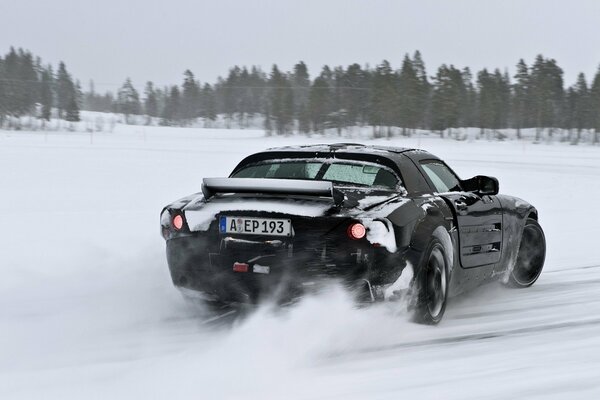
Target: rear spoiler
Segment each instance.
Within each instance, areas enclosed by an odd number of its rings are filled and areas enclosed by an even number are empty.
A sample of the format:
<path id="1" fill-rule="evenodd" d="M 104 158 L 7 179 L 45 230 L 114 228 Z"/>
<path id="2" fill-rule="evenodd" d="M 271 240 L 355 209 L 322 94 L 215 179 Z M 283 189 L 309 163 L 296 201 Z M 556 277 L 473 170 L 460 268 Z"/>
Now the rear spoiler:
<path id="1" fill-rule="evenodd" d="M 336 205 L 341 205 L 344 199 L 344 194 L 333 186 L 333 182 L 325 181 L 286 179 L 239 178 L 203 178 L 202 191 L 206 200 L 218 193 L 245 193 L 268 194 L 293 195 L 323 197 L 331 198 Z"/>

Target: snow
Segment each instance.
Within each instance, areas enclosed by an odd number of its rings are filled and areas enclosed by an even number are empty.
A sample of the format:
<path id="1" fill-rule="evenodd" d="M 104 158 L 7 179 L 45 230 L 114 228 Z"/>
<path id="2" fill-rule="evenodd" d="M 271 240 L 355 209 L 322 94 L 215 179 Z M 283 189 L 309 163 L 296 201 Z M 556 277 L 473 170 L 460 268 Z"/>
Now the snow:
<path id="1" fill-rule="evenodd" d="M 363 198 L 358 200 L 358 207 L 362 210 L 373 205 L 373 204 L 377 204 L 391 199 L 395 197 L 395 195 L 391 194 L 393 195 L 381 196 L 367 196 Z"/>
<path id="2" fill-rule="evenodd" d="M 422 147 L 445 159 L 461 176 L 488 175 L 498 177 L 502 193 L 517 195 L 536 206 L 548 242 L 547 265 L 538 282 L 530 289 L 512 291 L 494 283 L 451 301 L 441 325 L 434 327 L 414 325 L 394 302 L 357 310 L 345 292 L 334 286 L 286 311 L 265 305 L 248 317 L 231 325 L 207 327 L 205 315 L 188 308 L 170 282 L 159 225 L 159 211 L 172 200 L 199 191 L 204 176 L 226 176 L 242 157 L 267 147 L 339 141 L 338 137 L 264 137 L 262 132 L 126 126 L 116 124 L 113 132 L 90 135 L 74 132 L 0 132 L 0 218 L 3 222 L 0 237 L 0 399 L 123 399 L 138 398 L 265 399 L 393 399 L 417 397 L 421 399 L 541 398 L 548 399 L 588 399 L 600 396 L 600 255 L 597 250 L 597 222 L 595 201 L 600 193 L 600 148 L 589 146 L 570 146 L 557 143 L 458 141 L 421 137 L 374 141 L 378 144 Z"/>
<path id="3" fill-rule="evenodd" d="M 401 274 L 396 281 L 384 289 L 384 298 L 387 299 L 394 298 L 399 293 L 401 295 L 406 293 L 410 287 L 410 285 L 414 276 L 414 270 L 412 264 L 408 261 Z"/>
<path id="4" fill-rule="evenodd" d="M 366 239 L 371 243 L 376 243 L 387 249 L 388 251 L 392 253 L 396 252 L 397 248 L 393 227 L 390 221 L 386 220 L 374 220 L 369 218 L 365 218 L 360 220 L 367 229 Z"/>
<path id="5" fill-rule="evenodd" d="M 249 199 L 245 200 L 230 200 L 220 199 L 215 202 L 208 202 L 197 210 L 189 210 L 185 211 L 185 216 L 191 231 L 206 231 L 217 214 L 223 211 L 242 211 L 246 210 L 279 213 L 283 213 L 297 216 L 316 217 L 324 215 L 325 212 L 332 207 L 331 203 L 324 202 L 319 203 L 310 201 L 295 200 L 291 199 L 284 201 L 254 200 Z"/>

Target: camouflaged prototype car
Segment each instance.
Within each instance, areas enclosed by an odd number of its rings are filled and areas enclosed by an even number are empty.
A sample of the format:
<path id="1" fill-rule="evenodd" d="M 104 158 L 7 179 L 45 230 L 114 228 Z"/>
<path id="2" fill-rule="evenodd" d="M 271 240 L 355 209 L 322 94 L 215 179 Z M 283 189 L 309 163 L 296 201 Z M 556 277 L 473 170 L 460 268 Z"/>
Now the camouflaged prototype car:
<path id="1" fill-rule="evenodd" d="M 545 256 L 545 239 L 534 207 L 519 198 L 498 194 L 498 181 L 493 177 L 479 176 L 461 180 L 446 163 L 428 152 L 414 149 L 342 143 L 337 144 L 276 148 L 250 155 L 241 161 L 227 178 L 204 178 L 201 192 L 179 200 L 165 207 L 161 214 L 162 235 L 166 240 L 167 259 L 173 283 L 187 293 L 215 303 L 255 303 L 266 297 L 275 297 L 283 302 L 295 299 L 332 278 L 352 290 L 358 301 L 376 302 L 410 296 L 410 307 L 417 322 L 436 324 L 442 319 L 448 298 L 491 280 L 502 278 L 505 284 L 516 287 L 531 286 L 541 273 Z"/>

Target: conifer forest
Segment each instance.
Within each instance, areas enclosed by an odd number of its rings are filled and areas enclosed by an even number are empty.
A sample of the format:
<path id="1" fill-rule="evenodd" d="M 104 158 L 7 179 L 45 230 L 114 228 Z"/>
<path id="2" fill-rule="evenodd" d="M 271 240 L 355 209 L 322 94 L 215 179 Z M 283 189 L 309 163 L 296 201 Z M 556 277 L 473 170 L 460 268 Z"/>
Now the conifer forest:
<path id="1" fill-rule="evenodd" d="M 452 135 L 453 128 L 478 127 L 481 136 L 502 138 L 501 129 L 514 129 L 518 139 L 522 128 L 535 128 L 536 135 L 559 136 L 576 144 L 586 131 L 592 143 L 600 142 L 600 68 L 593 78 L 580 73 L 572 86 L 566 87 L 562 70 L 557 61 L 540 54 L 530 61 L 517 60 L 513 74 L 498 68 L 473 71 L 469 68 L 445 64 L 429 72 L 420 51 L 405 55 L 401 65 L 394 66 L 385 60 L 376 65 L 323 66 L 312 70 L 300 60 L 289 72 L 274 64 L 267 72 L 258 66 L 234 66 L 215 82 L 200 82 L 191 70 L 185 70 L 181 84 L 159 86 L 150 81 L 143 84 L 126 78 L 116 93 L 95 91 L 93 80 L 84 86 L 67 69 L 63 61 L 57 66 L 48 65 L 27 50 L 11 48 L 0 60 L 0 126 L 6 129 L 20 129 L 15 118 L 26 116 L 47 120 L 54 118 L 78 122 L 81 110 L 118 113 L 123 115 L 126 123 L 139 123 L 141 115 L 143 123 L 175 126 L 210 125 L 211 121 L 222 119 L 227 127 L 242 128 L 259 124 L 270 134 L 278 134 L 323 132 L 328 129 L 342 133 L 350 127 L 361 126 L 372 127 L 373 137 L 383 137 L 398 134 L 410 136 L 417 130 L 427 130 Z"/>

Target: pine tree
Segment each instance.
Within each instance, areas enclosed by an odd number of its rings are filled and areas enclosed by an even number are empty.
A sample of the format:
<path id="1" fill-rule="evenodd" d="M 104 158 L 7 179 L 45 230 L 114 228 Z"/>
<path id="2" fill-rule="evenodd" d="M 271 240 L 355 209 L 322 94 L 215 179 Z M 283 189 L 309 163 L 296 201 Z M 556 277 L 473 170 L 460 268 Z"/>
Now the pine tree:
<path id="1" fill-rule="evenodd" d="M 239 103 L 240 81 L 241 70 L 237 65 L 230 69 L 228 76 L 221 86 L 222 88 L 222 96 L 223 110 L 222 110 L 226 117 L 227 127 L 228 127 L 237 112 L 239 112 Z"/>
<path id="2" fill-rule="evenodd" d="M 291 86 L 288 82 L 284 89 L 284 101 L 282 111 L 282 119 L 281 124 L 282 128 L 282 133 L 287 134 L 291 133 L 294 128 L 294 102 L 293 91 L 291 90 Z"/>
<path id="3" fill-rule="evenodd" d="M 158 117 L 158 103 L 157 94 L 151 81 L 147 81 L 144 92 L 145 96 L 144 105 L 145 112 L 148 117 Z"/>
<path id="4" fill-rule="evenodd" d="M 79 106 L 76 93 L 72 92 L 71 98 L 67 104 L 67 108 L 65 110 L 65 120 L 69 121 L 70 122 L 75 122 L 80 121 L 79 108 Z"/>
<path id="5" fill-rule="evenodd" d="M 4 83 L 5 103 L 5 114 L 17 116 L 21 114 L 19 109 L 21 94 L 23 91 L 19 77 L 19 72 L 20 66 L 19 57 L 14 47 L 11 47 L 9 52 L 4 59 L 4 73 L 5 79 Z"/>
<path id="6" fill-rule="evenodd" d="M 511 105 L 511 87 L 510 78 L 507 71 L 501 73 L 499 69 L 495 69 L 494 74 L 494 78 L 496 90 L 496 100 L 497 110 L 494 121 L 494 129 L 504 129 L 508 127 Z"/>
<path id="7" fill-rule="evenodd" d="M 510 82 L 507 74 L 502 74 L 497 68 L 492 75 L 485 69 L 478 74 L 479 102 L 479 124 L 483 133 L 488 129 L 500 129 L 507 127 L 510 105 Z"/>
<path id="8" fill-rule="evenodd" d="M 396 76 L 393 72 L 388 60 L 384 60 L 381 64 L 376 67 L 372 80 L 369 121 L 374 128 L 374 136 L 382 136 L 381 128 L 387 127 L 387 136 L 391 137 L 391 128 L 396 121 L 397 105 Z"/>
<path id="9" fill-rule="evenodd" d="M 273 65 L 269 83 L 271 93 L 270 96 L 270 104 L 269 108 L 271 112 L 270 118 L 272 118 L 277 134 L 286 134 L 292 131 L 292 127 L 294 110 L 293 107 L 293 92 L 288 79 L 284 74 L 280 72 L 277 66 Z"/>
<path id="10" fill-rule="evenodd" d="M 7 78 L 5 72 L 4 61 L 0 56 L 0 128 L 2 127 L 4 120 L 5 116 L 7 113 L 7 100 L 6 86 Z"/>
<path id="11" fill-rule="evenodd" d="M 250 111 L 250 105 L 252 101 L 252 90 L 251 86 L 250 75 L 247 68 L 244 66 L 241 70 L 239 77 L 238 83 L 239 87 L 237 88 L 238 96 L 238 108 L 237 112 L 238 126 L 242 127 L 247 127 L 249 118 L 252 113 Z"/>
<path id="12" fill-rule="evenodd" d="M 531 92 L 529 70 L 527 65 L 523 59 L 520 59 L 517 65 L 517 71 L 514 77 L 516 81 L 513 87 L 513 115 L 514 125 L 517 130 L 517 138 L 521 138 L 521 128 L 530 126 L 530 123 Z"/>
<path id="13" fill-rule="evenodd" d="M 320 75 L 327 83 L 331 89 L 334 85 L 334 80 L 333 73 L 331 69 L 328 65 L 324 65 L 322 68 Z"/>
<path id="14" fill-rule="evenodd" d="M 419 125 L 423 127 L 427 124 L 428 117 L 428 112 L 430 111 L 431 91 L 431 85 L 428 80 L 425 64 L 420 53 L 417 49 L 414 54 L 412 60 L 412 65 L 419 82 L 419 89 L 417 99 L 417 108 L 419 111 L 417 117 Z"/>
<path id="15" fill-rule="evenodd" d="M 52 67 L 49 65 L 48 67 L 42 70 L 41 75 L 40 103 L 42 105 L 41 116 L 42 119 L 49 121 L 51 116 L 51 111 L 53 104 L 53 93 L 52 88 L 54 84 L 53 81 L 53 76 Z"/>
<path id="16" fill-rule="evenodd" d="M 432 129 L 439 130 L 441 135 L 443 135 L 444 130 L 460 126 L 461 111 L 466 92 L 462 73 L 452 65 L 448 66 L 441 64 L 434 79 L 431 104 L 432 114 Z"/>
<path id="17" fill-rule="evenodd" d="M 574 89 L 575 98 L 574 109 L 574 117 L 573 126 L 577 131 L 576 144 L 581 140 L 581 130 L 591 128 L 591 103 L 590 92 L 584 74 L 580 73 L 578 76 Z"/>
<path id="18" fill-rule="evenodd" d="M 461 108 L 461 115 L 460 119 L 464 127 L 468 127 L 475 126 L 476 123 L 478 110 L 477 105 L 477 91 L 473 82 L 473 77 L 469 68 L 465 67 L 462 71 L 462 81 L 463 81 L 465 90 L 464 97 Z"/>
<path id="19" fill-rule="evenodd" d="M 563 110 L 563 128 L 568 129 L 568 141 L 574 144 L 577 143 L 573 139 L 572 134 L 573 128 L 572 128 L 575 124 L 576 116 L 577 98 L 577 94 L 574 87 L 569 87 L 565 94 L 565 102 Z"/>
<path id="20" fill-rule="evenodd" d="M 538 55 L 531 69 L 530 79 L 532 98 L 532 113 L 534 117 L 534 123 L 537 129 L 536 134 L 536 140 L 539 141 L 541 137 L 541 129 L 546 128 L 550 128 L 550 135 L 552 135 L 552 128 L 558 126 L 562 115 L 562 105 L 564 101 L 563 72 L 553 59 L 544 59 L 542 55 Z"/>
<path id="21" fill-rule="evenodd" d="M 269 108 L 269 103 L 265 104 L 264 113 L 264 129 L 267 136 L 271 136 L 273 130 L 272 125 L 271 116 Z"/>
<path id="22" fill-rule="evenodd" d="M 338 135 L 341 135 L 342 131 L 350 125 L 351 121 L 349 120 L 347 108 L 345 102 L 348 95 L 348 92 L 346 80 L 346 74 L 342 66 L 334 67 L 333 74 L 333 88 L 331 100 L 331 111 L 329 115 L 329 120 L 332 126 L 336 128 Z"/>
<path id="23" fill-rule="evenodd" d="M 420 122 L 420 117 L 422 114 L 420 97 L 421 83 L 413 66 L 412 61 L 406 53 L 402 65 L 398 78 L 398 115 L 399 123 L 402 127 L 405 134 L 410 133 L 410 130 L 415 130 Z M 409 129 L 408 133 L 405 129 Z"/>
<path id="24" fill-rule="evenodd" d="M 141 114 L 141 105 L 138 92 L 133 85 L 131 79 L 127 78 L 125 82 L 119 90 L 117 97 L 117 108 L 119 112 L 124 114 L 126 123 L 130 124 L 130 115 L 137 115 Z"/>
<path id="25" fill-rule="evenodd" d="M 312 125 L 312 130 L 316 132 L 323 132 L 326 127 L 325 124 L 327 120 L 327 116 L 330 111 L 330 88 L 326 80 L 323 76 L 319 76 L 314 81 L 311 87 L 309 95 L 309 109 L 308 111 Z"/>
<path id="26" fill-rule="evenodd" d="M 163 110 L 161 122 L 162 125 L 173 125 L 181 122 L 181 97 L 180 92 L 178 86 L 172 86 L 166 99 L 165 106 Z"/>
<path id="27" fill-rule="evenodd" d="M 346 69 L 345 78 L 345 84 L 347 88 L 342 100 L 346 111 L 348 121 L 353 124 L 362 124 L 366 122 L 368 112 L 367 111 L 369 96 L 369 92 L 368 88 L 370 85 L 367 72 L 363 70 L 359 64 L 352 64 Z"/>
<path id="28" fill-rule="evenodd" d="M 17 110 L 20 115 L 31 113 L 34 109 L 35 105 L 39 98 L 39 93 L 40 87 L 38 79 L 38 74 L 36 70 L 35 63 L 32 54 L 21 49 L 19 49 L 19 68 L 17 78 L 20 82 L 19 87 L 19 94 L 17 102 Z"/>
<path id="29" fill-rule="evenodd" d="M 57 104 L 59 118 L 64 118 L 66 110 L 73 110 L 73 103 L 77 101 L 76 89 L 72 79 L 66 68 L 65 64 L 61 61 L 59 64 L 56 81 L 56 106 Z"/>
<path id="30" fill-rule="evenodd" d="M 294 65 L 293 72 L 290 79 L 292 87 L 294 102 L 294 114 L 299 123 L 299 130 L 303 132 L 307 132 L 303 129 L 309 129 L 308 117 L 308 106 L 310 86 L 310 80 L 307 66 L 302 60 L 300 62 Z"/>
<path id="31" fill-rule="evenodd" d="M 75 97 L 78 107 L 80 110 L 83 103 L 83 100 L 84 96 L 81 84 L 79 80 L 76 80 L 75 85 Z"/>
<path id="32" fill-rule="evenodd" d="M 294 72 L 293 72 L 290 80 L 294 97 L 294 114 L 299 118 L 301 109 L 307 110 L 306 109 L 308 102 L 308 95 L 310 88 L 310 78 L 308 74 L 308 69 L 303 61 L 301 61 L 294 66 Z"/>
<path id="33" fill-rule="evenodd" d="M 202 97 L 203 101 L 202 108 L 203 113 L 202 116 L 205 120 L 215 121 L 217 116 L 216 103 L 215 94 L 213 89 L 210 84 L 206 83 L 202 90 Z"/>
<path id="34" fill-rule="evenodd" d="M 200 115 L 200 87 L 193 74 L 189 69 L 184 72 L 184 81 L 182 85 L 181 108 L 181 118 L 187 123 L 196 118 Z"/>
<path id="35" fill-rule="evenodd" d="M 253 66 L 251 70 L 249 78 L 250 90 L 250 99 L 249 108 L 248 112 L 252 115 L 257 114 L 263 112 L 266 106 L 266 91 L 267 79 L 266 75 L 259 67 Z"/>
<path id="36" fill-rule="evenodd" d="M 299 109 L 298 112 L 297 116 L 298 122 L 298 128 L 299 132 L 305 133 L 309 133 L 311 129 L 310 128 L 310 115 L 309 111 L 308 104 L 302 104 Z"/>
<path id="37" fill-rule="evenodd" d="M 452 119 L 455 120 L 453 127 L 462 127 L 466 126 L 466 114 L 465 109 L 467 106 L 467 99 L 468 95 L 467 91 L 467 87 L 464 80 L 465 76 L 463 72 L 451 65 L 449 71 L 449 75 L 454 92 L 453 107 L 453 112 L 454 114 Z M 459 139 L 458 132 L 456 132 L 456 138 Z"/>
<path id="38" fill-rule="evenodd" d="M 590 92 L 590 124 L 594 131 L 594 136 L 593 143 L 595 144 L 600 142 L 600 67 L 599 67 L 593 81 Z"/>

